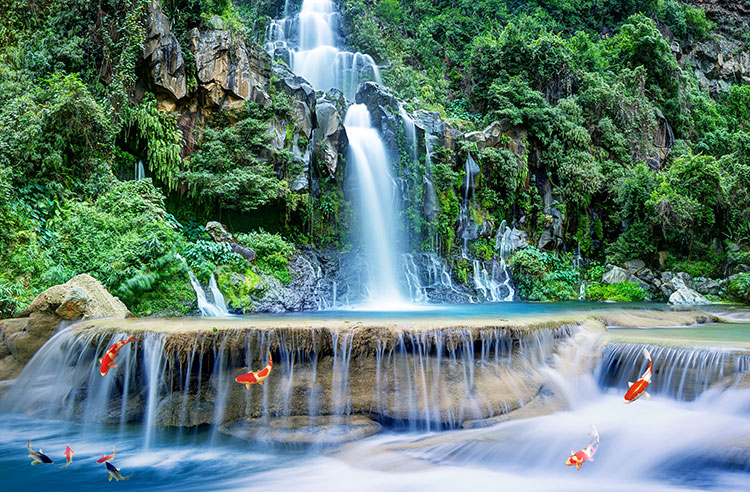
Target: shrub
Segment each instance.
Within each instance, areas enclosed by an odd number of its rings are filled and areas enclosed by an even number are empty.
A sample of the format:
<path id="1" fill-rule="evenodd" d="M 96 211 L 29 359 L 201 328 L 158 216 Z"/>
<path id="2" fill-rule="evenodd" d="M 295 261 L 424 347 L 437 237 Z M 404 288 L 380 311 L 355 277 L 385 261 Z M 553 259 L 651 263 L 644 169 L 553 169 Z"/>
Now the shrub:
<path id="1" fill-rule="evenodd" d="M 522 297 L 531 300 L 568 300 L 577 299 L 579 294 L 580 275 L 567 258 L 561 258 L 547 252 L 541 251 L 534 247 L 528 247 L 518 251 L 511 257 L 510 262 L 514 277 L 514 281 Z"/>
<path id="2" fill-rule="evenodd" d="M 601 301 L 608 300 L 618 302 L 635 302 L 642 301 L 646 298 L 646 293 L 636 282 L 624 282 L 613 284 L 604 284 L 596 282 L 586 286 L 585 291 L 586 299 L 590 301 Z"/>
<path id="3" fill-rule="evenodd" d="M 750 273 L 743 273 L 738 275 L 735 279 L 730 282 L 727 288 L 727 296 L 732 300 L 746 304 L 750 304 Z"/>
<path id="4" fill-rule="evenodd" d="M 274 276 L 285 285 L 289 284 L 291 280 L 291 276 L 288 269 L 288 263 L 292 256 L 295 250 L 294 245 L 288 242 L 278 234 L 272 234 L 261 230 L 245 234 L 241 233 L 237 235 L 237 240 L 241 243 L 253 249 L 256 254 L 256 258 L 255 262 L 261 272 Z"/>

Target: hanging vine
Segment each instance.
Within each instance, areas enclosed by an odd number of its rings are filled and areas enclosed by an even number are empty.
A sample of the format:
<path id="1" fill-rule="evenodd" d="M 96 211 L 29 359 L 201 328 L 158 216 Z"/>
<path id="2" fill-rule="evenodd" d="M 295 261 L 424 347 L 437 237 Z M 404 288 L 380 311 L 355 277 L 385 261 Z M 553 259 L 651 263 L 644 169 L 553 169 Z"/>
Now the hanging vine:
<path id="1" fill-rule="evenodd" d="M 135 126 L 136 136 L 139 140 L 139 146 L 142 142 L 146 148 L 147 163 L 152 173 L 167 186 L 169 190 L 174 191 L 177 187 L 177 173 L 180 169 L 181 159 L 180 153 L 182 141 L 182 133 L 177 126 L 175 116 L 164 112 L 158 109 L 156 101 L 153 95 L 147 94 L 142 101 L 130 114 L 128 120 L 129 126 Z"/>

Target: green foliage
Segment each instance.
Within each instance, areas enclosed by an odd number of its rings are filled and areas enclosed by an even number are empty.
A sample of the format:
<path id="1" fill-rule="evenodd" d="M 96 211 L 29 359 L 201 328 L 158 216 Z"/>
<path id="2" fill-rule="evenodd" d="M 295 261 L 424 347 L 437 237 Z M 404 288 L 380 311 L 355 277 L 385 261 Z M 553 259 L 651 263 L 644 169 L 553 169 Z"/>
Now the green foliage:
<path id="1" fill-rule="evenodd" d="M 613 284 L 604 284 L 596 282 L 586 286 L 585 291 L 585 296 L 588 301 L 600 301 L 629 302 L 639 302 L 644 300 L 646 296 L 645 292 L 636 282 L 624 282 Z"/>
<path id="2" fill-rule="evenodd" d="M 553 300 L 570 300 L 577 299 L 579 294 L 580 274 L 574 268 L 569 259 L 559 257 L 551 253 L 539 250 L 533 247 L 527 247 L 515 252 L 511 258 L 509 264 L 512 269 L 515 283 L 521 297 L 526 299 L 546 301 Z"/>
<path id="3" fill-rule="evenodd" d="M 213 241 L 199 240 L 195 242 L 187 244 L 182 254 L 188 266 L 195 274 L 198 279 L 203 282 L 207 282 L 211 274 L 215 272 L 219 266 L 228 265 L 232 271 L 243 271 L 249 267 L 248 263 L 243 257 L 232 251 L 229 245 L 225 243 L 217 243 Z"/>
<path id="4" fill-rule="evenodd" d="M 750 304 L 750 273 L 740 273 L 735 279 L 731 281 L 727 287 L 727 296 L 734 301 L 746 304 Z"/>
<path id="5" fill-rule="evenodd" d="M 189 196 L 198 199 L 207 209 L 214 206 L 241 212 L 251 212 L 266 204 L 279 202 L 288 192 L 288 182 L 278 177 L 274 167 L 279 166 L 283 168 L 290 162 L 291 156 L 282 152 L 276 154 L 285 161 L 278 163 L 269 160 L 267 151 L 271 138 L 268 132 L 268 120 L 273 116 L 274 110 L 283 111 L 287 108 L 261 108 L 253 103 L 248 103 L 245 108 L 233 114 L 231 120 L 228 114 L 218 114 L 212 124 L 202 129 L 202 140 L 197 151 L 192 154 L 185 164 L 186 169 L 178 175 L 188 189 Z"/>
<path id="6" fill-rule="evenodd" d="M 14 169 L 12 177 L 15 185 L 19 187 L 37 183 L 54 194 L 64 187 L 83 192 L 91 192 L 100 188 L 107 173 L 104 153 L 112 141 L 108 120 L 100 106 L 76 73 L 67 76 L 55 75 L 33 90 L 8 99 L 0 109 L 0 164 Z"/>
<path id="7" fill-rule="evenodd" d="M 707 39 L 710 33 L 715 27 L 712 22 L 706 19 L 705 12 L 700 8 L 683 2 L 679 2 L 675 0 L 661 0 L 658 5 L 657 16 L 658 20 L 669 26 L 673 34 L 679 38 L 684 38 L 689 35 L 697 41 L 703 41 Z"/>
<path id="8" fill-rule="evenodd" d="M 262 230 L 244 234 L 237 234 L 237 240 L 241 243 L 254 250 L 256 254 L 256 258 L 255 262 L 261 272 L 274 276 L 285 285 L 291 283 L 291 275 L 288 268 L 288 264 L 295 251 L 294 245 L 288 242 L 278 234 L 272 234 Z"/>
<path id="9" fill-rule="evenodd" d="M 177 178 L 181 160 L 180 152 L 182 141 L 182 133 L 177 126 L 176 115 L 166 113 L 158 109 L 155 97 L 149 93 L 130 114 L 128 120 L 128 125 L 133 127 L 136 138 L 140 146 L 145 148 L 145 152 L 147 157 L 146 162 L 153 173 L 159 180 L 166 184 L 169 191 L 177 188 Z"/>
<path id="10" fill-rule="evenodd" d="M 50 256 L 56 264 L 64 266 L 72 273 L 88 273 L 104 283 L 111 292 L 119 294 L 134 313 L 141 313 L 147 311 L 142 295 L 148 292 L 154 292 L 154 298 L 172 296 L 167 289 L 175 284 L 189 287 L 182 263 L 174 256 L 181 247 L 182 239 L 175 225 L 167 222 L 161 193 L 151 185 L 149 180 L 116 184 L 105 194 L 92 203 L 69 201 L 64 204 L 60 221 L 54 228 L 56 239 L 50 246 Z M 192 295 L 188 294 L 185 298 L 192 299 Z M 163 280 L 178 279 L 171 282 Z"/>

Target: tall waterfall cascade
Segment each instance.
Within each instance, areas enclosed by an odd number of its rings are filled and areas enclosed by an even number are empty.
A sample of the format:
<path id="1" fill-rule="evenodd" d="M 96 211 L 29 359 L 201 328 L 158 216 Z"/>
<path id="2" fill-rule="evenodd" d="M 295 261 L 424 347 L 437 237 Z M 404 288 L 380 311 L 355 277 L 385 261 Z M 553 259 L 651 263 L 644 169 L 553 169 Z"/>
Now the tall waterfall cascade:
<path id="1" fill-rule="evenodd" d="M 398 242 L 395 233 L 397 227 L 393 196 L 395 185 L 383 143 L 377 132 L 371 125 L 369 112 L 364 104 L 353 104 L 347 112 L 344 124 L 349 140 L 349 150 L 350 160 L 359 190 L 360 231 L 361 241 L 373 281 L 369 301 L 378 304 L 381 308 L 404 303 L 396 273 L 397 263 L 395 249 Z"/>
<path id="2" fill-rule="evenodd" d="M 382 309 L 406 307 L 407 303 L 492 302 L 513 300 L 514 292 L 506 264 L 505 250 L 500 247 L 498 259 L 490 261 L 473 261 L 473 273 L 467 286 L 454 284 L 450 268 L 437 253 L 405 253 L 403 246 L 405 242 L 398 231 L 407 229 L 399 222 L 406 198 L 407 179 L 393 174 L 394 166 L 381 136 L 372 125 L 368 108 L 362 104 L 351 104 L 344 119 L 349 145 L 348 157 L 355 196 L 352 201 L 355 209 L 355 249 L 362 252 L 366 273 L 360 276 L 365 286 L 346 285 L 347 274 L 340 279 L 324 282 L 333 286 L 329 291 L 359 292 L 365 299 L 353 299 L 354 303 Z M 380 71 L 371 56 L 345 50 L 341 32 L 341 16 L 333 0 L 304 0 L 298 12 L 285 3 L 282 18 L 272 21 L 267 28 L 265 48 L 273 58 L 283 60 L 293 72 L 307 80 L 315 90 L 326 91 L 334 88 L 342 91 L 348 102 L 353 102 L 359 84 L 366 81 L 380 82 Z M 435 137 L 425 130 L 423 143 L 415 119 L 400 103 L 397 115 L 408 151 L 400 155 L 415 164 L 424 157 L 425 169 L 421 184 L 424 192 L 418 208 L 428 221 L 434 221 L 440 211 L 431 168 L 432 155 Z M 459 220 L 464 257 L 468 250 L 468 241 L 478 237 L 476 224 L 471 220 L 470 200 L 473 196 L 473 183 L 480 169 L 470 156 L 467 162 L 466 182 Z M 434 251 L 440 251 L 442 247 L 438 234 L 429 241 Z M 322 297 L 320 304 L 335 307 L 338 300 Z M 505 238 L 504 224 L 498 235 Z"/>
<path id="3" fill-rule="evenodd" d="M 275 58 L 280 58 L 286 61 L 294 73 L 306 79 L 317 90 L 327 91 L 333 88 L 341 89 L 348 100 L 353 101 L 358 84 L 366 80 L 381 82 L 379 69 L 370 55 L 340 49 L 342 42 L 339 33 L 341 18 L 333 2 L 328 0 L 304 0 L 299 13 L 289 18 L 288 4 L 285 8 L 285 17 L 271 22 L 267 32 L 266 50 Z"/>

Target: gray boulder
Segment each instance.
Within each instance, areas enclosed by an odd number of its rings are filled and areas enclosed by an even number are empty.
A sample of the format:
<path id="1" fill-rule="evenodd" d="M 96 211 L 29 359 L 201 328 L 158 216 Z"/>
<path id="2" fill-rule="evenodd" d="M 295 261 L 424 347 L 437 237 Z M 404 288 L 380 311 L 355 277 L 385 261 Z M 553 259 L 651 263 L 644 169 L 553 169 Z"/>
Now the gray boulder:
<path id="1" fill-rule="evenodd" d="M 613 265 L 609 265 L 607 270 L 604 274 L 602 278 L 602 282 L 609 284 L 615 284 L 623 282 L 630 281 L 631 275 L 628 271 L 622 268 Z"/>
<path id="2" fill-rule="evenodd" d="M 718 295 L 721 290 L 721 284 L 717 281 L 712 279 L 706 278 L 695 278 L 695 290 L 703 295 Z"/>
<path id="3" fill-rule="evenodd" d="M 315 105 L 315 118 L 317 122 L 317 127 L 313 132 L 314 147 L 313 154 L 318 170 L 325 171 L 332 177 L 336 174 L 339 164 L 339 155 L 344 155 L 349 143 L 343 123 L 344 111 L 342 102 L 344 101 L 343 94 L 339 91 L 332 91 L 318 99 Z"/>
<path id="4" fill-rule="evenodd" d="M 645 268 L 645 263 L 641 260 L 636 259 L 630 260 L 625 262 L 624 266 L 631 274 L 636 274 L 640 271 Z"/>
<path id="5" fill-rule="evenodd" d="M 232 251 L 240 255 L 248 261 L 254 261 L 256 257 L 256 253 L 251 248 L 237 243 L 236 239 L 234 237 L 226 228 L 223 224 L 215 221 L 211 221 L 206 224 L 205 229 L 215 242 L 228 244 Z"/>
<path id="6" fill-rule="evenodd" d="M 710 301 L 702 295 L 694 290 L 684 287 L 683 287 L 673 292 L 669 297 L 669 303 L 676 305 L 691 305 L 710 304 Z"/>

